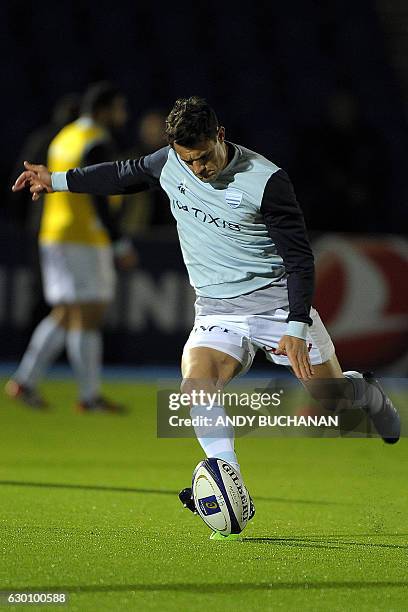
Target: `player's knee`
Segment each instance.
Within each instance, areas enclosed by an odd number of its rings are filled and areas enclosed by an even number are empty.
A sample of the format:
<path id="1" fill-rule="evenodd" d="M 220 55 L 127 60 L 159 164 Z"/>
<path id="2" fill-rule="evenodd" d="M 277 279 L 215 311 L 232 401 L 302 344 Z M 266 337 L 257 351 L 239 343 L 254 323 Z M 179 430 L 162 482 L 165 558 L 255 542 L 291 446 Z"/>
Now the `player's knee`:
<path id="1" fill-rule="evenodd" d="M 99 329 L 102 324 L 107 305 L 97 303 L 99 304 L 76 304 L 70 305 L 70 327 L 79 329 L 90 330 Z"/>
<path id="2" fill-rule="evenodd" d="M 188 377 L 190 378 L 184 378 L 180 386 L 180 390 L 182 394 L 188 395 L 192 397 L 196 397 L 202 394 L 214 393 L 216 388 L 217 378 Z"/>
<path id="3" fill-rule="evenodd" d="M 242 367 L 242 365 L 237 359 L 233 358 L 228 355 L 224 355 L 224 357 L 220 363 L 219 362 L 218 373 L 217 386 L 223 387 L 227 384 L 238 374 Z"/>
<path id="4" fill-rule="evenodd" d="M 50 314 L 60 327 L 68 328 L 69 324 L 69 316 L 68 307 L 65 305 L 58 305 L 53 307 Z"/>

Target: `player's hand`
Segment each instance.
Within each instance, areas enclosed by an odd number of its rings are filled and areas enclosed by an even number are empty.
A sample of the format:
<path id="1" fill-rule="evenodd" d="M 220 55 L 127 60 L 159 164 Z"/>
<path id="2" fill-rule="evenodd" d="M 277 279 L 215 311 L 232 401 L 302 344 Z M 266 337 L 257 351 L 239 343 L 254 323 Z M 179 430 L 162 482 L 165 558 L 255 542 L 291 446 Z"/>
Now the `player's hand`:
<path id="1" fill-rule="evenodd" d="M 292 336 L 284 335 L 281 339 L 275 352 L 276 355 L 286 355 L 288 358 L 295 374 L 297 378 L 306 380 L 311 379 L 314 373 L 310 360 L 307 346 L 305 340 Z"/>
<path id="2" fill-rule="evenodd" d="M 129 270 L 135 267 L 138 263 L 138 258 L 137 254 L 134 250 L 132 253 L 130 253 L 116 257 L 116 261 L 117 265 L 120 270 L 125 271 Z"/>
<path id="3" fill-rule="evenodd" d="M 122 239 L 117 242 L 114 246 L 115 261 L 117 266 L 119 270 L 125 271 L 129 270 L 133 268 L 139 263 L 139 259 L 138 254 L 131 242 L 127 239 Z"/>
<path id="4" fill-rule="evenodd" d="M 19 191 L 27 187 L 29 187 L 32 194 L 32 200 L 36 201 L 39 199 L 42 192 L 52 193 L 53 192 L 51 180 L 51 174 L 47 168 L 43 165 L 32 164 L 26 161 L 25 160 L 24 165 L 26 169 L 17 179 L 12 188 L 12 191 Z"/>

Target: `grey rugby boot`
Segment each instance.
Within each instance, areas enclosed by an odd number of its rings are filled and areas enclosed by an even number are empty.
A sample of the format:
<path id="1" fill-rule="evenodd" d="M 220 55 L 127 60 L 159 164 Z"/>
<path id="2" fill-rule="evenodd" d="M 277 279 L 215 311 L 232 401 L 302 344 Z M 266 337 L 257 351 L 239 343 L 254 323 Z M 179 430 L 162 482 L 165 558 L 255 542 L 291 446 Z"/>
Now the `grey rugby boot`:
<path id="1" fill-rule="evenodd" d="M 372 415 L 368 407 L 363 408 L 371 420 L 375 428 L 386 444 L 395 444 L 400 439 L 401 425 L 400 417 L 397 410 L 382 388 L 379 382 L 374 376 L 372 372 L 367 372 L 363 373 L 364 380 L 370 385 L 375 386 L 380 392 L 383 398 L 383 405 L 380 411 Z"/>

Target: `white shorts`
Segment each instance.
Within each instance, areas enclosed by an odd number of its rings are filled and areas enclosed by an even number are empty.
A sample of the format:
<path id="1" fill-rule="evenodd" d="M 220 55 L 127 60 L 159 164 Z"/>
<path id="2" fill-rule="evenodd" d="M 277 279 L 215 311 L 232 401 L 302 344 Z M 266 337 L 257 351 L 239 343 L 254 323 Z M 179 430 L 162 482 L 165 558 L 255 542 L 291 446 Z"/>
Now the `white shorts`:
<path id="1" fill-rule="evenodd" d="M 275 355 L 274 350 L 287 329 L 287 323 L 288 311 L 279 308 L 267 314 L 253 315 L 205 315 L 197 316 L 192 330 L 185 346 L 184 350 L 196 347 L 205 347 L 212 348 L 232 356 L 242 364 L 241 374 L 246 372 L 251 367 L 254 356 L 258 349 L 263 350 L 270 361 L 280 365 L 290 366 L 289 359 L 283 355 Z M 333 343 L 316 310 L 312 308 L 310 314 L 314 324 L 309 327 L 306 340 L 312 365 L 322 364 L 331 358 L 335 351 Z"/>
<path id="2" fill-rule="evenodd" d="M 110 246 L 91 246 L 73 243 L 52 243 L 40 245 L 41 266 L 45 299 L 50 305 L 92 302 L 108 302 L 113 299 L 115 278 L 112 250 Z"/>

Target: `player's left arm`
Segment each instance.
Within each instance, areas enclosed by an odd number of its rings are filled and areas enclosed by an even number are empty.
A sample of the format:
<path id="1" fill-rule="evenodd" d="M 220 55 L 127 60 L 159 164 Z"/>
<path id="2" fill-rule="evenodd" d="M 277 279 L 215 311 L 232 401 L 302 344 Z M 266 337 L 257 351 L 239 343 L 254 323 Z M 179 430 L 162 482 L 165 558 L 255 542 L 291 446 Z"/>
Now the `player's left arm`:
<path id="1" fill-rule="evenodd" d="M 280 341 L 275 354 L 287 354 L 295 374 L 299 378 L 307 379 L 312 377 L 313 371 L 306 343 L 307 327 L 312 324 L 310 312 L 314 289 L 314 259 L 307 234 L 302 212 L 296 198 L 295 192 L 288 176 L 283 170 L 279 170 L 271 176 L 266 185 L 261 205 L 261 210 L 268 232 L 284 262 L 287 274 L 289 308 L 288 325 L 286 333 Z"/>

